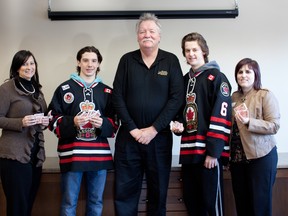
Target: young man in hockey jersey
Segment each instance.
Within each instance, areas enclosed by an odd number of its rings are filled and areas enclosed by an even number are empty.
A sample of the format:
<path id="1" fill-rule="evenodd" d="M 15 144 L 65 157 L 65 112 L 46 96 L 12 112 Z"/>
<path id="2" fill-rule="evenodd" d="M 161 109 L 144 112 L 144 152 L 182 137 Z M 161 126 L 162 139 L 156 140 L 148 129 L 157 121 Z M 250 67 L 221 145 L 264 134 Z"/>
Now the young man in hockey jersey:
<path id="1" fill-rule="evenodd" d="M 181 141 L 180 160 L 180 164 L 182 164 L 183 194 L 185 204 L 190 215 L 201 216 L 219 216 L 223 215 L 222 165 L 224 157 L 228 162 L 229 152 L 229 139 L 231 124 L 231 96 L 230 98 L 231 87 L 228 80 L 224 74 L 220 72 L 218 64 L 214 61 L 208 62 L 209 49 L 205 40 L 199 33 L 190 33 L 183 37 L 182 42 L 182 52 L 187 62 L 191 67 L 190 71 L 184 76 L 184 86 L 186 89 L 186 102 L 182 109 L 181 118 L 172 125 L 172 131 L 176 134 L 182 135 Z"/>
<path id="2" fill-rule="evenodd" d="M 60 216 L 72 216 L 76 215 L 76 211 L 78 196 L 80 190 L 82 177 L 86 175 L 87 198 L 86 211 L 86 216 L 102 216 L 102 200 L 106 179 L 107 170 L 113 168 L 113 161 L 107 137 L 113 137 L 118 125 L 111 105 L 112 89 L 101 82 L 97 75 L 100 70 L 99 66 L 102 61 L 102 57 L 98 49 L 92 46 L 88 46 L 81 49 L 77 54 L 77 73 L 72 74 L 70 79 L 61 84 L 56 90 L 49 106 L 48 110 L 52 110 L 52 120 L 48 128 L 55 133 L 59 139 L 58 144 L 58 153 L 60 160 L 61 179 L 62 199 Z"/>

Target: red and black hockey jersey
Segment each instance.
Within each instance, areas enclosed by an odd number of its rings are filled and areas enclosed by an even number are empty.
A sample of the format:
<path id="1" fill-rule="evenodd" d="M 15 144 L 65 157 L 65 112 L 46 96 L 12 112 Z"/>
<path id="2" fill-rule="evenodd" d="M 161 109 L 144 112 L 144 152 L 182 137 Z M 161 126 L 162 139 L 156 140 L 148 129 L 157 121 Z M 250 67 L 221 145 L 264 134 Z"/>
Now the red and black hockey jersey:
<path id="1" fill-rule="evenodd" d="M 186 102 L 183 108 L 183 121 L 185 128 L 184 132 L 182 133 L 180 155 L 180 164 L 203 163 L 207 154 L 208 155 L 217 158 L 224 157 L 228 162 L 229 154 L 229 140 L 231 125 L 231 115 L 232 111 L 231 96 L 231 87 L 229 82 L 225 75 L 219 71 L 219 68 L 216 62 L 212 61 L 204 65 L 195 72 L 189 71 L 184 77 L 184 84 L 186 88 Z"/>
<path id="2" fill-rule="evenodd" d="M 52 114 L 53 118 L 49 125 L 49 129 L 55 133 L 58 138 L 58 153 L 60 160 L 60 166 L 61 172 L 72 171 L 94 171 L 104 169 L 113 169 L 113 161 L 111 152 L 107 137 L 113 137 L 118 127 L 117 119 L 112 108 L 111 103 L 112 89 L 96 79 L 93 83 L 88 86 L 85 83 L 78 75 L 73 74 L 69 80 L 63 83 L 56 89 L 51 102 L 47 110 L 52 110 Z M 81 128 L 76 127 L 74 124 L 74 117 L 84 112 L 90 113 L 93 110 L 99 112 L 103 119 L 103 123 L 101 129 L 95 128 L 89 123 Z"/>

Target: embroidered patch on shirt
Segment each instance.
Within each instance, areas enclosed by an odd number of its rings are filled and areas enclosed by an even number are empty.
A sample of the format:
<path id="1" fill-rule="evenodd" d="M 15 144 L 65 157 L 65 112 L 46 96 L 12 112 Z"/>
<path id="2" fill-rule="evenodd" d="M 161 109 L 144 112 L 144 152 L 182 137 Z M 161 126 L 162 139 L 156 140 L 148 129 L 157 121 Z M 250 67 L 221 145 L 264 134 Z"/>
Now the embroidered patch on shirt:
<path id="1" fill-rule="evenodd" d="M 67 104 L 71 104 L 74 100 L 74 96 L 71 92 L 67 92 L 64 96 L 64 100 Z"/>
<path id="2" fill-rule="evenodd" d="M 214 77 L 211 73 L 208 77 L 209 80 L 213 81 L 215 79 L 215 75 Z"/>
<path id="3" fill-rule="evenodd" d="M 169 75 L 168 74 L 168 72 L 166 71 L 158 71 L 158 75 L 165 76 Z"/>
<path id="4" fill-rule="evenodd" d="M 111 94 L 112 92 L 112 90 L 108 88 L 106 88 L 105 87 L 104 92 L 107 93 Z"/>
<path id="5" fill-rule="evenodd" d="M 68 84 L 61 86 L 63 91 L 66 91 L 64 90 L 70 89 L 70 88 L 69 84 Z"/>
<path id="6" fill-rule="evenodd" d="M 220 86 L 220 90 L 223 96 L 228 97 L 230 95 L 230 91 L 229 86 L 226 82 L 222 82 L 222 84 Z"/>

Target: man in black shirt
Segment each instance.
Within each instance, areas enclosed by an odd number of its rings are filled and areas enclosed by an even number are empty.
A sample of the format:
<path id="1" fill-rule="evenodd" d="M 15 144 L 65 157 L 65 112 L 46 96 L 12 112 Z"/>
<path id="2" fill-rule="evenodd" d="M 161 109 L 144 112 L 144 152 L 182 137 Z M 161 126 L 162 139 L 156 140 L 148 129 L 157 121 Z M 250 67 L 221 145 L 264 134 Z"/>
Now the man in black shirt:
<path id="1" fill-rule="evenodd" d="M 121 125 L 116 139 L 115 148 L 115 198 L 116 215 L 121 216 L 137 216 L 138 204 L 141 191 L 142 181 L 145 172 L 147 183 L 148 215 L 159 216 L 166 215 L 166 201 L 172 155 L 172 135 L 169 125 L 177 113 L 184 101 L 183 75 L 181 69 L 178 58 L 173 54 L 158 48 L 161 36 L 161 27 L 157 18 L 154 14 L 144 13 L 140 18 L 136 25 L 137 37 L 140 49 L 124 54 L 120 60 L 113 85 L 113 95 L 112 97 L 113 105 L 121 121 Z"/>

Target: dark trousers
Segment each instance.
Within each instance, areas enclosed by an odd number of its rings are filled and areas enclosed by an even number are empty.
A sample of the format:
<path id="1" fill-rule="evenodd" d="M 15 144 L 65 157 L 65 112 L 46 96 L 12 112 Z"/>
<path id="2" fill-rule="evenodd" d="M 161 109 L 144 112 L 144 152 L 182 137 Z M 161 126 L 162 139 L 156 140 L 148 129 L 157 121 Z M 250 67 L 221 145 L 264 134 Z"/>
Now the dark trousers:
<path id="1" fill-rule="evenodd" d="M 39 187 L 42 170 L 42 167 L 36 167 L 31 163 L 24 164 L 19 162 L 15 160 L 5 159 L 0 159 L 0 166 L 1 180 L 3 189 L 6 199 L 7 207 L 6 205 L 7 216 L 30 216 L 32 211 L 33 204 Z"/>
<path id="2" fill-rule="evenodd" d="M 274 147 L 269 154 L 261 158 L 250 160 L 250 163 L 231 163 L 230 168 L 232 180 L 233 191 L 235 199 L 236 207 L 238 216 L 272 216 L 272 195 L 273 185 L 275 181 L 277 170 L 278 157 L 276 147 Z"/>
<path id="3" fill-rule="evenodd" d="M 147 145 L 140 144 L 133 139 L 128 132 L 126 132 L 120 129 L 117 136 L 115 147 L 115 208 L 117 216 L 137 216 L 138 212 L 138 203 L 141 192 L 143 176 L 145 175 L 147 183 L 147 216 L 166 216 L 166 202 L 169 179 L 171 169 L 172 151 L 172 134 L 169 132 L 158 133 L 156 137 Z"/>
<path id="4" fill-rule="evenodd" d="M 222 165 L 220 159 L 218 165 L 214 168 L 210 169 L 204 168 L 204 162 L 200 164 L 182 164 L 183 195 L 185 205 L 190 216 L 224 216 L 223 197 L 223 172 Z"/>

